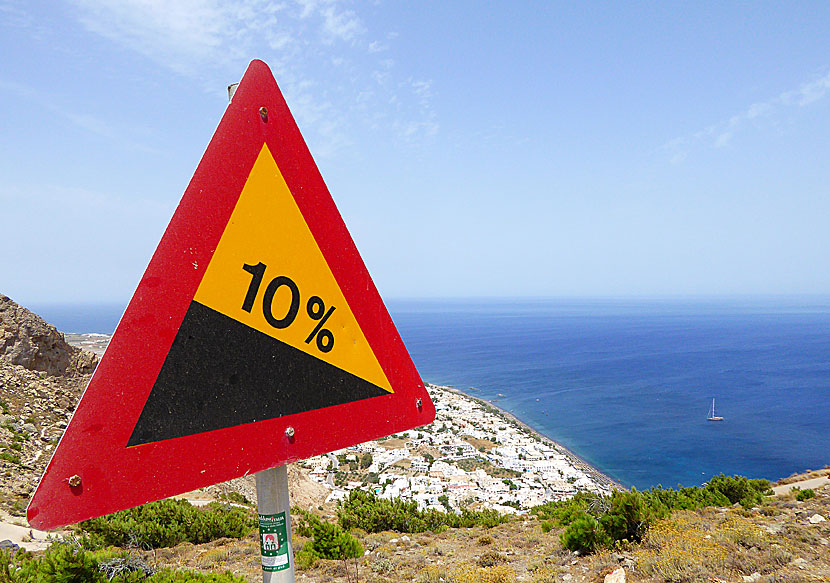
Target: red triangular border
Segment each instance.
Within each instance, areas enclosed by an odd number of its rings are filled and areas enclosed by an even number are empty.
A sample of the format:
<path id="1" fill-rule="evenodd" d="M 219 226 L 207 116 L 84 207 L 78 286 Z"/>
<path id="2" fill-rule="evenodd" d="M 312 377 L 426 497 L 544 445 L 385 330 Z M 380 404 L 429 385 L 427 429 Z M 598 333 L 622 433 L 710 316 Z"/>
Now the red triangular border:
<path id="1" fill-rule="evenodd" d="M 49 529 L 182 493 L 433 422 L 436 410 L 342 220 L 268 66 L 257 59 L 250 64 L 120 322 L 26 511 L 31 526 Z M 363 332 L 393 388 L 394 394 L 240 426 L 127 448 L 127 442 L 263 143 L 267 143 L 306 221 Z M 290 442 L 284 431 L 290 426 L 296 431 Z M 261 120 L 260 107 L 267 107 L 267 121 Z"/>

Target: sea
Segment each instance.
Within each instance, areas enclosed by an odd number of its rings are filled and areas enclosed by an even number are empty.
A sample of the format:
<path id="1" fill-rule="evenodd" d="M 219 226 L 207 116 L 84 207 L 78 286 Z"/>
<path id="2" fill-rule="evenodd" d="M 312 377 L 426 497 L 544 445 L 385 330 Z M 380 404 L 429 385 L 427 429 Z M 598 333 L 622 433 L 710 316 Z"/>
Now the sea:
<path id="1" fill-rule="evenodd" d="M 453 300 L 390 300 L 386 304 L 424 381 L 450 386 L 498 405 L 541 433 L 558 442 L 620 483 L 640 489 L 700 485 L 719 473 L 775 480 L 798 472 L 830 465 L 830 297 L 791 298 L 530 300 L 524 299 Z M 64 332 L 112 333 L 123 310 L 123 305 L 33 305 L 33 309 Z M 707 421 L 713 399 L 720 421 Z"/>

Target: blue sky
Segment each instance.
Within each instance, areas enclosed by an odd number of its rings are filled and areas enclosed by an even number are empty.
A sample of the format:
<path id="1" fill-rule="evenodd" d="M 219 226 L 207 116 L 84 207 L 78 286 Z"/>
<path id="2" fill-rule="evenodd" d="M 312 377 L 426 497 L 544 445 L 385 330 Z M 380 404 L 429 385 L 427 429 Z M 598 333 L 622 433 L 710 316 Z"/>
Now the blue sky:
<path id="1" fill-rule="evenodd" d="M 0 291 L 22 303 L 128 301 L 227 104 L 226 86 L 240 78 L 251 58 L 269 63 L 372 276 L 384 297 L 565 296 L 659 296 L 830 293 L 830 6 L 825 3 L 504 3 L 454 2 L 222 1 L 33 2 L 0 0 L 0 161 L 3 246 L 0 255 Z"/>

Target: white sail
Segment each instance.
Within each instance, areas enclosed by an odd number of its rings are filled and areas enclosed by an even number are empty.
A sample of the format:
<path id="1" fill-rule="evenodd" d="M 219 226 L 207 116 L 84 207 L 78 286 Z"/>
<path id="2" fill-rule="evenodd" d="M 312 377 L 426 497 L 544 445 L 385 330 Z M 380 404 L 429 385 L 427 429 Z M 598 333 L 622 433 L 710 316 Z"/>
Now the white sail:
<path id="1" fill-rule="evenodd" d="M 712 403 L 709 414 L 707 418 L 708 421 L 722 421 L 725 419 L 721 416 L 716 416 L 715 413 L 715 400 L 713 397 L 712 402 Z"/>

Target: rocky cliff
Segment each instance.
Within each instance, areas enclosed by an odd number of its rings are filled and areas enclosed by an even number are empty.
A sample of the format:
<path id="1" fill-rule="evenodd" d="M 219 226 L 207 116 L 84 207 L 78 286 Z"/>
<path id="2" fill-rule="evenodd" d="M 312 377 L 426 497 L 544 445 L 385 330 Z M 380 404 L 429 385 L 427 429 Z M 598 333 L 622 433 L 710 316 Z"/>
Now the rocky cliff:
<path id="1" fill-rule="evenodd" d="M 57 329 L 4 295 L 0 295 L 0 507 L 16 514 L 22 514 L 30 496 L 40 477 L 98 361 L 96 354 L 69 345 Z"/>
<path id="2" fill-rule="evenodd" d="M 17 304 L 5 295 L 0 294 L 0 360 L 13 365 L 18 365 L 30 371 L 44 372 L 51 376 L 69 376 L 90 374 L 94 369 L 98 359 L 95 355 L 72 346 L 66 342 L 62 333 L 32 312 Z"/>

